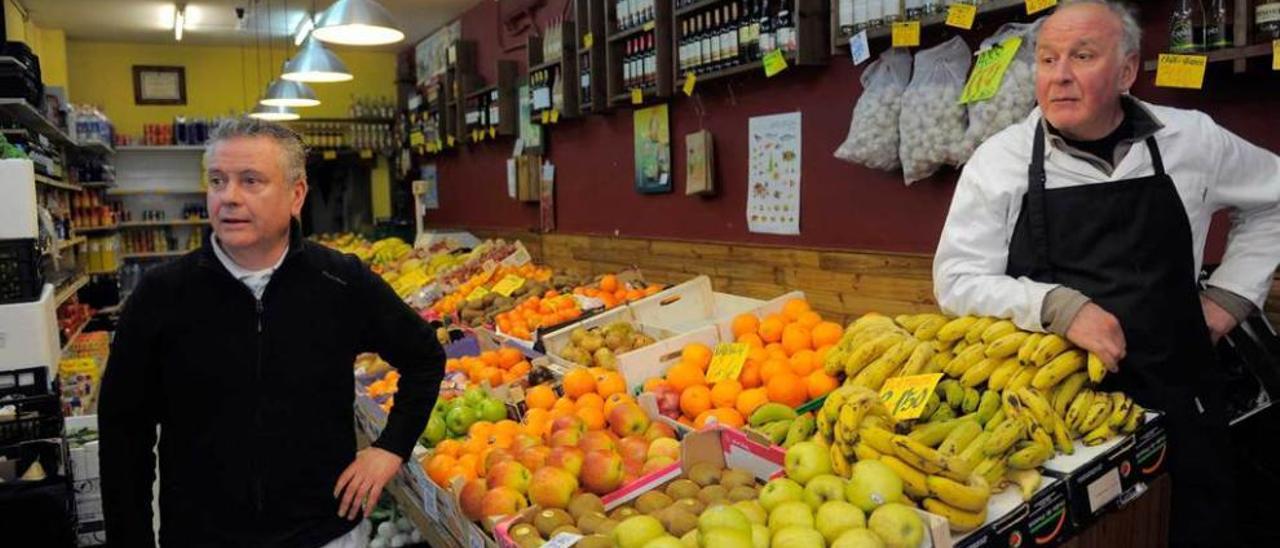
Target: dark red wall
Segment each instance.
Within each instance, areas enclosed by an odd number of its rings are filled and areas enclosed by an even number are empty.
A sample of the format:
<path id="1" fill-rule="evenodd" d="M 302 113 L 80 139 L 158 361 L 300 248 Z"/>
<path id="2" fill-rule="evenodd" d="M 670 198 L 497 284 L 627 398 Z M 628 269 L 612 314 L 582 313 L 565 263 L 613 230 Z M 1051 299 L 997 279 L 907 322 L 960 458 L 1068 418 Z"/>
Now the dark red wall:
<path id="1" fill-rule="evenodd" d="M 836 159 L 831 154 L 846 136 L 853 106 L 862 90 L 858 79 L 863 67 L 853 67 L 848 56 L 836 56 L 826 67 L 792 68 L 770 80 L 759 74 L 699 86 L 692 99 L 681 95 L 670 103 L 675 193 L 643 196 L 633 190 L 632 112 L 628 107 L 606 115 L 560 123 L 549 131 L 550 159 L 557 167 L 557 232 L 600 234 L 926 253 L 933 252 L 950 200 L 957 171 L 948 169 L 910 187 L 903 186 L 900 173 L 876 171 Z M 803 113 L 801 236 L 774 236 L 748 233 L 745 222 L 747 127 L 750 116 L 798 111 Z M 440 210 L 428 212 L 428 225 L 529 228 L 538 225 L 538 207 L 507 199 L 505 165 L 513 147 L 510 140 L 473 145 L 438 161 Z M 1141 73 L 1134 94 L 1149 101 L 1210 112 L 1222 125 L 1273 151 L 1279 150 L 1280 75 L 1269 71 L 1260 58 L 1247 75 L 1232 75 L 1226 66 L 1211 67 L 1205 92 L 1153 89 L 1154 73 Z M 516 59 L 524 70 L 525 48 L 504 52 L 498 41 L 497 3 L 485 0 L 462 16 L 462 38 L 478 42 L 480 73 L 492 82 L 496 59 Z M 715 135 L 718 195 L 706 198 L 683 195 L 684 135 L 705 128 Z M 1147 31 L 1144 57 L 1150 57 L 1164 45 L 1169 0 L 1142 3 Z M 993 32 L 1003 21 L 985 17 L 966 37 L 973 43 Z M 543 22 L 562 12 L 563 0 L 551 0 L 538 17 Z M 926 46 L 939 43 L 942 30 L 925 35 Z M 507 46 L 524 43 L 524 36 L 502 38 Z M 871 44 L 875 54 L 888 46 L 882 42 Z M 1221 244 L 1214 244 L 1209 256 L 1216 257 Z"/>

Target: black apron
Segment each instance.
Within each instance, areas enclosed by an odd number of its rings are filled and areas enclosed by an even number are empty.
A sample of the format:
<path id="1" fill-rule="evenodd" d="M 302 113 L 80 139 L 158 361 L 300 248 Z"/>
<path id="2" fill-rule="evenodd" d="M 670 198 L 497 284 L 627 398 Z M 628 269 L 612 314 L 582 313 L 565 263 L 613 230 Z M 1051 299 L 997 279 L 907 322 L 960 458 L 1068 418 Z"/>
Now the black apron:
<path id="1" fill-rule="evenodd" d="M 1188 216 L 1171 178 L 1165 171 L 1154 136 L 1146 139 L 1155 175 L 1124 180 L 1045 190 L 1043 123 L 1036 127 L 1028 187 L 1009 247 L 1007 274 L 1077 289 L 1120 320 L 1126 340 L 1126 355 L 1117 374 L 1109 375 L 1102 389 L 1123 391 L 1145 407 L 1167 412 L 1170 469 L 1173 485 L 1170 540 L 1175 544 L 1224 545 L 1235 531 L 1229 440 L 1222 396 L 1223 378 L 1215 369 L 1216 359 L 1200 303 Z"/>

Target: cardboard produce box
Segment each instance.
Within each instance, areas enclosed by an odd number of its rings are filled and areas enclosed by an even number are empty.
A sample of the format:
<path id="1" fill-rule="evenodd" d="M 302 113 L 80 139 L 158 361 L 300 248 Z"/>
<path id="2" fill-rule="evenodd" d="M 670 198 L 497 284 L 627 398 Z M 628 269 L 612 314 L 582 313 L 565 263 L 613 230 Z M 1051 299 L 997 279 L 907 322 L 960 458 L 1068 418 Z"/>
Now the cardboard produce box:
<path id="1" fill-rule="evenodd" d="M 591 317 L 576 324 L 545 335 L 542 339 L 543 347 L 552 360 L 566 369 L 586 366 L 566 358 L 560 353 L 572 343 L 572 333 L 578 329 L 589 329 L 606 326 L 619 322 L 631 324 L 637 332 L 647 335 L 658 341 L 665 340 L 677 335 L 675 331 L 640 321 L 629 306 L 620 306 L 613 309 Z M 637 353 L 647 347 L 643 347 L 615 355 L 618 370 L 622 370 L 629 364 L 635 363 Z"/>
<path id="2" fill-rule="evenodd" d="M 703 275 L 630 304 L 637 320 L 646 324 L 666 328 L 679 333 L 686 333 L 702 327 L 727 321 L 731 323 L 734 316 L 757 309 L 765 305 L 765 301 L 757 299 L 713 291 L 710 278 Z"/>
<path id="3" fill-rule="evenodd" d="M 1012 486 L 992 496 L 988 509 L 988 519 L 984 527 L 955 538 L 954 544 L 957 548 L 1043 546 L 1059 545 L 1073 534 L 1075 530 L 1069 518 L 1069 505 L 1067 499 L 1067 482 L 1061 479 L 1045 476 L 1040 486 L 1029 501 L 1024 501 L 1018 487 Z"/>
<path id="4" fill-rule="evenodd" d="M 1058 455 L 1044 464 L 1045 474 L 1066 480 L 1070 515 L 1077 529 L 1082 529 L 1103 513 L 1141 494 L 1145 489 L 1145 482 L 1163 472 L 1166 439 L 1163 423 L 1163 413 L 1148 410 L 1146 421 L 1134 434 L 1119 436 L 1095 447 L 1086 447 L 1077 440 L 1075 455 Z M 1140 435 L 1143 439 L 1144 467 L 1136 465 Z M 1135 490 L 1140 483 L 1144 486 Z"/>

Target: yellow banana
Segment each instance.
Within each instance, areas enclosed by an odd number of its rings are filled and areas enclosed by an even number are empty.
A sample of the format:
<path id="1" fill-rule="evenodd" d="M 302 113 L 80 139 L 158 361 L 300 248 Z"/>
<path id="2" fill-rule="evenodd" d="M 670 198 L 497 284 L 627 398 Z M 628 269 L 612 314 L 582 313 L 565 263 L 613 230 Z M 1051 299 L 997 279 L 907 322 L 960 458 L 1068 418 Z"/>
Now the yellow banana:
<path id="1" fill-rule="evenodd" d="M 856 375 L 853 379 L 853 384 L 877 391 L 882 387 L 884 383 L 898 367 L 898 364 L 887 359 L 888 353 L 873 362 Z"/>
<path id="2" fill-rule="evenodd" d="M 861 316 L 850 325 L 849 330 L 856 332 L 860 331 L 872 325 L 887 325 L 894 328 L 894 323 L 892 318 L 885 316 L 881 314 L 872 312 Z"/>
<path id="3" fill-rule="evenodd" d="M 960 423 L 955 426 L 937 448 L 940 454 L 947 456 L 957 455 L 969 445 L 978 435 L 982 433 L 982 427 L 976 420 L 956 419 Z"/>
<path id="4" fill-rule="evenodd" d="M 1092 353 L 1088 353 L 1087 366 L 1089 378 L 1093 383 L 1099 383 L 1105 378 L 1107 371 L 1105 364 L 1099 357 Z"/>
<path id="5" fill-rule="evenodd" d="M 1112 411 L 1107 424 L 1117 431 L 1122 428 L 1127 420 L 1134 403 L 1134 401 L 1120 391 L 1111 393 L 1112 405 Z"/>
<path id="6" fill-rule="evenodd" d="M 1070 343 L 1065 339 L 1055 334 L 1048 334 L 1043 337 L 1036 349 L 1031 356 L 1031 364 L 1038 366 L 1043 366 L 1058 355 L 1070 348 Z"/>
<path id="7" fill-rule="evenodd" d="M 1053 416 L 1054 422 L 1053 437 L 1055 447 L 1057 451 L 1067 455 L 1074 455 L 1074 444 L 1068 427 L 1064 419 L 1056 414 Z"/>
<path id="8" fill-rule="evenodd" d="M 1011 320 L 998 320 L 986 328 L 982 333 L 980 338 L 983 343 L 989 344 L 1006 335 L 1018 331 L 1017 327 Z"/>
<path id="9" fill-rule="evenodd" d="M 939 515 L 947 519 L 950 528 L 952 532 L 962 533 L 974 530 L 985 524 L 987 511 L 985 507 L 977 512 L 970 512 L 954 507 L 934 498 L 926 498 L 923 502 L 924 509 L 931 513 Z"/>
<path id="10" fill-rule="evenodd" d="M 983 450 L 985 455 L 989 456 L 993 456 L 1001 454 L 1005 452 L 1017 442 L 1023 438 L 1025 433 L 1025 428 L 1022 422 L 1015 418 L 1007 418 L 993 430 L 990 437 L 986 440 Z"/>
<path id="11" fill-rule="evenodd" d="M 930 490 L 927 481 L 927 475 L 898 458 L 890 454 L 885 454 L 878 459 L 895 472 L 902 480 L 905 492 L 912 497 L 917 499 L 929 496 Z"/>
<path id="12" fill-rule="evenodd" d="M 851 466 L 843 451 L 833 444 L 829 450 L 833 473 L 839 477 L 846 478 L 850 477 L 851 473 Z"/>
<path id="13" fill-rule="evenodd" d="M 984 432 L 992 432 L 1007 418 L 1004 409 L 999 407 L 999 402 L 996 403 L 998 407 L 994 414 L 988 419 L 984 425 Z"/>
<path id="14" fill-rule="evenodd" d="M 979 422 L 983 427 L 991 420 L 1000 409 L 1001 404 L 999 393 L 994 390 L 987 390 L 982 393 L 976 413 Z"/>
<path id="15" fill-rule="evenodd" d="M 1098 397 L 1094 398 L 1092 403 L 1080 426 L 1080 432 L 1090 432 L 1106 424 L 1111 414 L 1112 400 L 1106 393 L 1099 393 Z"/>
<path id="16" fill-rule="evenodd" d="M 926 423 L 918 426 L 907 436 L 910 438 L 922 444 L 932 448 L 937 447 L 957 428 L 964 422 L 974 422 L 966 419 L 953 419 L 953 420 L 931 423 Z"/>
<path id="17" fill-rule="evenodd" d="M 1017 353 L 1017 359 L 1019 364 L 1024 365 L 1029 365 L 1031 357 L 1033 353 L 1045 335 L 1041 333 L 1033 333 L 1024 340 Z"/>
<path id="18" fill-rule="evenodd" d="M 944 400 L 948 406 L 953 408 L 958 407 L 962 404 L 964 396 L 964 390 L 957 380 L 947 379 L 939 382 L 935 390 L 936 393 L 940 390 Z"/>
<path id="19" fill-rule="evenodd" d="M 987 439 L 992 435 L 985 431 L 980 433 L 964 447 L 960 453 L 956 455 L 956 458 L 965 463 L 972 468 L 977 466 L 985 456 L 983 449 Z"/>
<path id="20" fill-rule="evenodd" d="M 908 464 L 928 474 L 937 474 L 946 469 L 946 460 L 933 449 L 913 440 L 906 436 L 898 435 L 893 437 L 892 442 L 894 450 L 894 455 Z"/>
<path id="21" fill-rule="evenodd" d="M 860 442 L 864 442 L 872 448 L 881 453 L 887 455 L 892 455 L 896 453 L 892 441 L 895 434 L 882 428 L 864 426 L 859 431 Z"/>
<path id="22" fill-rule="evenodd" d="M 1142 425 L 1145 420 L 1145 408 L 1135 402 L 1131 408 L 1129 416 L 1121 429 L 1122 432 L 1127 433 L 1133 433 Z"/>
<path id="23" fill-rule="evenodd" d="M 1084 367 L 1085 363 L 1085 357 L 1083 352 L 1073 349 L 1060 354 L 1046 364 L 1042 366 L 1032 382 L 1032 386 L 1040 390 L 1048 390 L 1055 386 L 1064 379 Z"/>
<path id="24" fill-rule="evenodd" d="M 1055 442 L 1051 435 L 1044 428 L 1036 427 L 1031 430 L 1031 440 L 1040 445 L 1052 456 L 1055 450 Z M 1055 429 L 1051 423 L 1051 428 Z"/>
<path id="25" fill-rule="evenodd" d="M 1101 444 L 1115 436 L 1115 431 L 1111 428 L 1109 424 L 1103 423 L 1102 425 L 1086 433 L 1082 439 L 1084 445 L 1092 447 Z"/>
<path id="26" fill-rule="evenodd" d="M 923 373 L 936 373 L 943 372 L 947 366 L 954 357 L 954 354 L 949 351 L 942 352 L 936 352 L 930 360 Z"/>
<path id="27" fill-rule="evenodd" d="M 952 506 L 966 511 L 977 512 L 983 511 L 987 506 L 991 493 L 991 486 L 980 476 L 972 476 L 969 485 L 940 476 L 927 476 L 928 491 L 932 496 Z"/>
<path id="28" fill-rule="evenodd" d="M 930 344 L 919 344 L 914 349 L 903 365 L 903 369 L 902 376 L 909 376 L 923 373 L 926 367 L 936 353 L 936 349 L 934 345 Z"/>
<path id="29" fill-rule="evenodd" d="M 981 392 L 972 387 L 966 387 L 962 406 L 960 411 L 967 414 L 975 414 L 981 401 Z M 976 419 L 976 414 L 972 416 Z"/>
<path id="30" fill-rule="evenodd" d="M 998 321 L 994 318 L 988 317 L 982 317 L 972 324 L 966 332 L 964 339 L 967 344 L 974 344 L 982 341 L 982 335 L 986 329 Z"/>
<path id="31" fill-rule="evenodd" d="M 862 439 L 853 446 L 853 451 L 857 461 L 865 460 L 882 459 L 885 455 L 873 448 Z M 848 477 L 846 474 L 844 477 Z"/>
<path id="32" fill-rule="evenodd" d="M 1030 333 L 1015 331 L 1002 336 L 987 344 L 985 348 L 985 353 L 986 357 L 991 358 L 1001 359 L 1016 355 L 1023 344 L 1031 335 Z"/>
<path id="33" fill-rule="evenodd" d="M 986 458 L 975 467 L 973 473 L 982 477 L 991 485 L 998 485 L 1000 480 L 1003 478 L 1007 471 L 1006 459 L 1003 455 Z"/>
<path id="34" fill-rule="evenodd" d="M 1034 442 L 1025 444 L 1007 457 L 1007 467 L 1020 470 L 1034 469 L 1044 463 L 1053 453 L 1052 447 L 1047 449 L 1042 445 Z"/>
<path id="35" fill-rule="evenodd" d="M 1030 385 L 1038 371 L 1038 368 L 1034 366 L 1024 366 L 1005 386 L 1004 390 L 1015 390 L 1019 388 L 1025 387 Z"/>
<path id="36" fill-rule="evenodd" d="M 1061 416 L 1065 416 L 1068 407 L 1083 387 L 1088 379 L 1087 373 L 1083 372 L 1077 372 L 1066 379 L 1058 385 L 1054 392 L 1053 399 L 1053 406 L 1055 413 Z"/>
<path id="37" fill-rule="evenodd" d="M 987 380 L 988 387 L 993 390 L 1002 390 L 1016 374 L 1021 371 L 1021 366 L 1019 360 L 1015 358 L 1003 361 L 990 375 Z"/>
<path id="38" fill-rule="evenodd" d="M 1017 391 L 1018 397 L 1026 410 L 1030 411 L 1036 422 L 1042 427 L 1048 429 L 1052 429 L 1054 412 L 1051 405 L 1040 392 L 1033 388 L 1025 387 Z"/>
<path id="39" fill-rule="evenodd" d="M 1064 419 L 1070 429 L 1076 432 L 1080 432 L 1082 423 L 1092 404 L 1094 393 L 1091 389 L 1082 389 L 1076 396 L 1068 407 L 1067 413 Z"/>
<path id="40" fill-rule="evenodd" d="M 945 342 L 953 342 L 962 339 L 967 331 L 974 323 L 978 321 L 978 318 L 970 315 L 953 319 L 948 322 L 939 329 L 936 335 L 937 340 Z"/>
<path id="41" fill-rule="evenodd" d="M 895 331 L 887 331 L 853 349 L 846 360 L 844 366 L 845 374 L 850 377 L 854 376 L 891 347 L 904 339 L 905 335 Z"/>
<path id="42" fill-rule="evenodd" d="M 1007 479 L 1019 485 L 1022 497 L 1024 501 L 1029 501 L 1038 489 L 1042 481 L 1042 476 L 1038 470 L 1033 469 L 1029 470 L 1008 470 L 1005 475 Z"/>
<path id="43" fill-rule="evenodd" d="M 940 329 L 948 323 L 947 317 L 935 314 L 925 314 L 926 317 L 919 323 L 913 331 L 915 338 L 924 341 L 931 341 L 935 339 Z"/>
<path id="44" fill-rule="evenodd" d="M 961 385 L 967 388 L 973 388 L 987 381 L 996 368 L 1001 365 L 1002 360 L 998 358 L 987 358 L 970 367 L 961 375 L 960 379 Z"/>
<path id="45" fill-rule="evenodd" d="M 893 362 L 896 365 L 901 365 L 910 356 L 917 346 L 921 345 L 922 341 L 913 337 L 904 337 L 899 343 L 889 348 L 881 357 Z"/>
<path id="46" fill-rule="evenodd" d="M 951 360 L 944 371 L 947 375 L 954 378 L 958 378 L 962 376 L 968 368 L 980 361 L 984 358 L 984 347 L 980 345 L 969 345 Z"/>

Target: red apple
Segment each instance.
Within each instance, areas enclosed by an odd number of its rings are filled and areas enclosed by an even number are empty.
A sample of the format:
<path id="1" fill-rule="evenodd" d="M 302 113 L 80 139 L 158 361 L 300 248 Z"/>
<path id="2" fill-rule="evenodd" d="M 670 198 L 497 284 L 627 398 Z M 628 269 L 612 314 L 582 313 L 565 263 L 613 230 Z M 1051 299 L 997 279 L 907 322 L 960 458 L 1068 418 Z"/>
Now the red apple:
<path id="1" fill-rule="evenodd" d="M 459 497 L 462 510 L 467 517 L 473 521 L 478 521 L 484 517 L 483 508 L 483 503 L 484 497 L 487 491 L 486 480 L 478 478 L 467 482 L 460 493 Z"/>
<path id="2" fill-rule="evenodd" d="M 641 462 L 646 460 L 649 447 L 649 442 L 642 437 L 638 436 L 629 436 L 622 439 L 618 445 L 618 451 L 625 461 L 634 461 Z"/>
<path id="3" fill-rule="evenodd" d="M 597 430 L 588 432 L 584 435 L 578 445 L 584 452 L 589 453 L 597 450 L 613 452 L 617 451 L 617 443 L 604 431 Z"/>
<path id="4" fill-rule="evenodd" d="M 644 461 L 630 461 L 623 459 L 623 465 L 624 475 L 640 476 L 644 466 Z"/>
<path id="5" fill-rule="evenodd" d="M 547 458 L 546 465 L 557 467 L 569 472 L 576 478 L 580 475 L 584 462 L 585 452 L 581 449 L 575 446 L 561 446 L 552 448 L 551 452 Z"/>
<path id="6" fill-rule="evenodd" d="M 501 448 L 493 448 L 485 452 L 481 470 L 476 471 L 482 475 L 486 474 L 490 470 L 497 464 L 503 461 L 514 460 L 514 456 L 509 450 Z"/>
<path id="7" fill-rule="evenodd" d="M 655 421 L 651 423 L 649 427 L 645 432 L 644 437 L 651 442 L 660 438 L 675 438 L 676 436 L 674 429 L 667 424 Z"/>
<path id="8" fill-rule="evenodd" d="M 524 496 L 519 492 L 509 487 L 496 487 L 488 491 L 484 496 L 482 502 L 482 512 L 485 517 L 492 517 L 512 515 L 526 508 L 528 504 Z"/>
<path id="9" fill-rule="evenodd" d="M 554 433 L 564 429 L 571 429 L 579 431 L 581 433 L 585 433 L 587 430 L 585 422 L 580 418 L 575 415 L 563 415 L 553 420 L 550 431 Z"/>
<path id="10" fill-rule="evenodd" d="M 624 486 L 632 483 L 636 481 L 642 474 L 629 472 L 624 472 L 620 486 Z"/>
<path id="11" fill-rule="evenodd" d="M 668 457 L 674 461 L 680 459 L 680 443 L 673 438 L 658 438 L 649 444 L 647 453 L 645 457 L 646 460 L 651 459 L 657 456 L 664 456 Z"/>
<path id="12" fill-rule="evenodd" d="M 645 462 L 642 468 L 642 474 L 646 474 L 666 467 L 676 462 L 675 460 L 665 456 L 655 456 Z"/>
<path id="13" fill-rule="evenodd" d="M 617 453 L 602 451 L 594 451 L 586 453 L 580 479 L 584 488 L 588 491 L 600 495 L 605 495 L 615 490 L 622 485 L 624 473 L 622 459 Z"/>
<path id="14" fill-rule="evenodd" d="M 512 451 L 519 452 L 527 448 L 542 445 L 543 441 L 538 437 L 523 432 L 515 436 L 510 447 Z"/>
<path id="15" fill-rule="evenodd" d="M 661 386 L 654 392 L 657 405 L 660 414 L 675 419 L 679 418 L 682 414 L 679 403 L 681 393 L 670 386 Z"/>
<path id="16" fill-rule="evenodd" d="M 487 486 L 491 489 L 498 487 L 508 487 L 521 494 L 526 494 L 532 475 L 523 464 L 514 460 L 506 460 L 498 463 L 491 468 L 486 475 Z"/>
<path id="17" fill-rule="evenodd" d="M 518 455 L 516 460 L 525 466 L 528 470 L 537 471 L 545 465 L 547 459 L 552 449 L 546 446 L 539 445 L 524 449 Z"/>
<path id="18" fill-rule="evenodd" d="M 583 438 L 583 432 L 573 428 L 565 428 L 552 434 L 549 440 L 550 447 L 569 446 L 577 446 Z"/>
<path id="19" fill-rule="evenodd" d="M 608 422 L 613 432 L 621 437 L 632 435 L 641 435 L 647 430 L 650 424 L 650 420 L 638 406 L 627 401 L 614 406 L 608 418 Z"/>
<path id="20" fill-rule="evenodd" d="M 535 471 L 529 490 L 529 497 L 532 502 L 545 508 L 566 508 L 571 498 L 578 488 L 578 481 L 576 477 L 567 471 L 553 466 L 545 466 Z"/>

